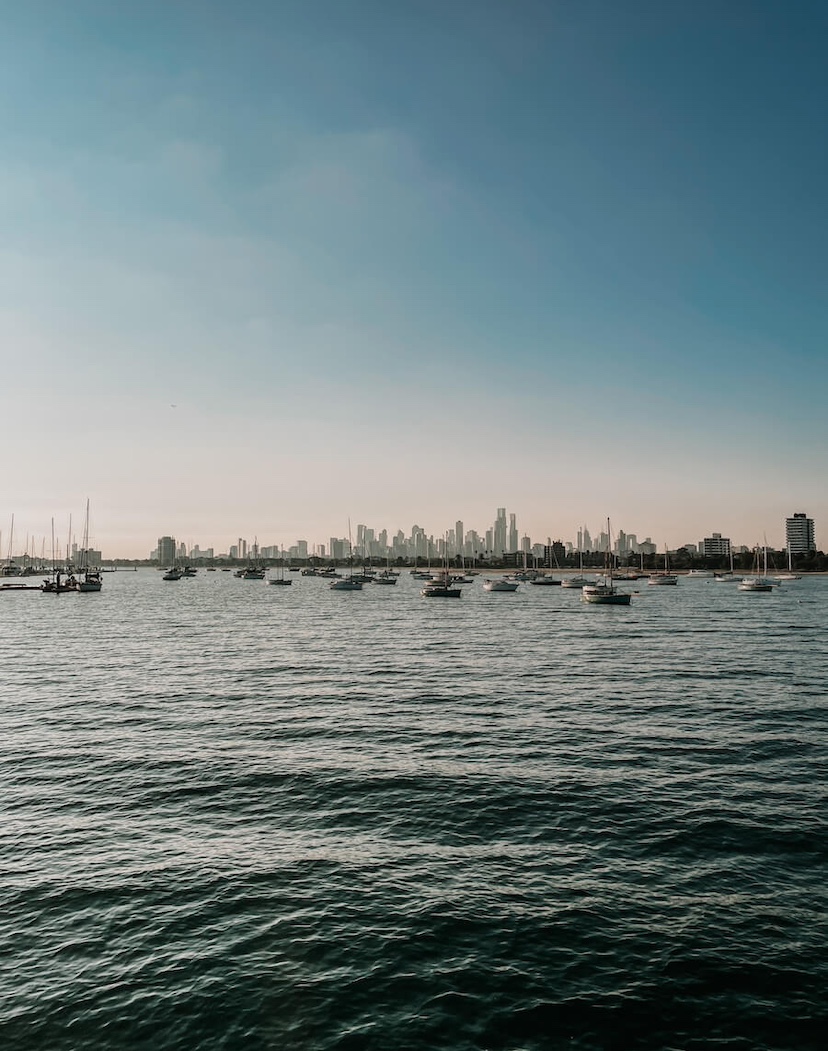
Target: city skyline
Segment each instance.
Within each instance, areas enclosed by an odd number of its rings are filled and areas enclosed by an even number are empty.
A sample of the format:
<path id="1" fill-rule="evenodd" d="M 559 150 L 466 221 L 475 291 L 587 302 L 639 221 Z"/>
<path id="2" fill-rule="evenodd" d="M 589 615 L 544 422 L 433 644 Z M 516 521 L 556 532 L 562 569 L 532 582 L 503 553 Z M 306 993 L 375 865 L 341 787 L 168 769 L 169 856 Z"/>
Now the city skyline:
<path id="1" fill-rule="evenodd" d="M 90 497 L 97 548 L 142 558 L 161 532 L 192 538 L 270 537 L 275 543 L 343 535 L 348 520 L 421 525 L 436 536 L 459 516 L 480 526 L 496 505 L 517 508 L 522 533 L 568 537 L 607 518 L 670 548 L 717 530 L 735 540 L 783 545 L 785 515 L 802 506 L 819 522 L 828 519 L 828 495 L 819 481 L 828 447 L 825 274 L 828 263 L 822 99 L 828 87 L 823 51 L 824 6 L 804 0 L 792 11 L 771 2 L 677 5 L 596 3 L 571 9 L 552 3 L 458 5 L 354 3 L 125 3 L 39 1 L 9 9 L 0 46 L 4 130 L 0 326 L 4 371 L 1 517 L 40 537 Z"/>
<path id="2" fill-rule="evenodd" d="M 473 555 L 528 552 L 540 556 L 544 547 L 559 541 L 567 551 L 600 551 L 606 548 L 606 521 L 595 524 L 594 531 L 588 523 L 579 524 L 572 535 L 551 529 L 541 534 L 522 529 L 520 515 L 504 507 L 495 509 L 494 519 L 488 524 L 468 524 L 460 518 L 444 530 L 434 531 L 415 523 L 404 528 L 356 522 L 351 534 L 332 533 L 323 539 L 318 535 L 291 537 L 277 531 L 234 537 L 232 542 L 212 543 L 204 535 L 184 538 L 170 533 L 160 535 L 156 547 L 129 552 L 106 547 L 94 530 L 90 531 L 90 550 L 100 558 L 101 549 L 105 551 L 105 560 L 160 558 L 161 562 L 172 561 L 172 557 L 219 557 L 246 558 L 252 552 L 263 552 L 263 557 L 274 558 L 283 550 L 292 557 L 331 556 L 333 539 L 342 546 L 336 557 L 343 558 L 350 543 L 355 553 L 366 551 L 374 556 L 399 555 L 408 558 L 440 551 L 447 540 L 451 554 Z M 795 553 L 818 548 L 819 528 L 809 511 L 789 511 L 773 534 L 764 533 L 749 540 L 712 528 L 697 537 L 687 537 L 674 544 L 658 541 L 652 530 L 633 532 L 610 522 L 613 550 L 620 554 L 653 553 L 657 551 L 701 548 L 703 539 L 711 540 L 718 554 L 717 539 L 739 551 L 763 544 L 781 550 L 791 544 Z M 24 554 L 49 558 L 52 553 L 52 534 L 22 528 L 19 521 L 10 520 L 5 529 L 0 529 L 0 562 L 16 558 Z M 55 527 L 54 549 L 56 557 L 79 550 L 78 518 L 67 518 Z M 458 549 L 456 538 L 459 532 L 464 541 Z M 175 547 L 164 548 L 161 540 L 168 541 Z"/>

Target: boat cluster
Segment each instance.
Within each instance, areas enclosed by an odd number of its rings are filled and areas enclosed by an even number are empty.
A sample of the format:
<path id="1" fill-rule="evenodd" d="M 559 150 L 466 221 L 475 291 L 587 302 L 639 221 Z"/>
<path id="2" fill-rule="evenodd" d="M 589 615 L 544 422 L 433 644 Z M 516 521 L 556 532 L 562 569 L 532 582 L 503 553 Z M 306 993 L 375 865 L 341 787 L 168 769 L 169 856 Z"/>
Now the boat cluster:
<path id="1" fill-rule="evenodd" d="M 586 577 L 579 573 L 558 578 L 551 573 L 527 569 L 483 580 L 483 591 L 499 593 L 514 593 L 523 582 L 533 586 L 556 586 L 580 590 L 582 601 L 593 604 L 630 605 L 632 592 L 619 589 L 616 583 L 646 580 L 647 586 L 677 586 L 680 577 L 666 570 L 650 573 L 640 573 L 633 570 L 614 571 L 609 567 L 600 577 Z M 342 573 L 334 565 L 325 567 L 289 567 L 288 572 L 329 580 L 329 589 L 337 591 L 361 591 L 365 585 L 382 586 L 396 585 L 401 571 L 387 568 L 380 571 L 368 565 Z M 411 577 L 422 582 L 421 595 L 428 598 L 460 598 L 463 585 L 473 583 L 480 574 L 476 571 L 453 572 L 446 566 L 437 571 L 430 568 L 409 570 Z M 716 582 L 738 584 L 740 591 L 767 592 L 780 585 L 783 580 L 800 579 L 792 573 L 770 578 L 758 575 L 742 577 L 727 573 L 718 574 L 706 571 L 691 571 L 686 577 L 704 577 Z M 251 563 L 245 567 L 234 570 L 222 566 L 221 572 L 232 572 L 237 579 L 265 581 L 271 585 L 289 586 L 293 583 L 282 564 L 270 577 L 265 568 Z M 174 581 L 196 576 L 198 569 L 185 565 L 164 570 L 163 581 Z M 206 572 L 216 572 L 216 567 L 208 567 Z"/>

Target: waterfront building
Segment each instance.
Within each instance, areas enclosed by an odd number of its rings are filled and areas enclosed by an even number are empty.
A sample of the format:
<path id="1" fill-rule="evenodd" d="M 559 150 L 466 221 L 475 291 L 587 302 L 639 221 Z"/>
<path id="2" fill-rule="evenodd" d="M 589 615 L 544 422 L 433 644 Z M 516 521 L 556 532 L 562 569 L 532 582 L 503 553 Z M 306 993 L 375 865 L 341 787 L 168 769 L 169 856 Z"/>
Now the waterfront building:
<path id="1" fill-rule="evenodd" d="M 157 547 L 159 563 L 163 565 L 171 565 L 175 562 L 176 548 L 176 539 L 167 535 L 159 538 Z"/>
<path id="2" fill-rule="evenodd" d="M 702 555 L 706 558 L 729 558 L 731 553 L 731 542 L 730 538 L 725 538 L 719 533 L 714 532 L 711 537 L 704 538 L 700 543 L 700 548 Z"/>
<path id="3" fill-rule="evenodd" d="M 810 518 L 803 512 L 799 512 L 786 519 L 786 543 L 787 551 L 792 555 L 804 555 L 816 550 L 814 526 L 814 520 Z"/>
<path id="4" fill-rule="evenodd" d="M 508 551 L 511 553 L 517 552 L 519 544 L 518 541 L 518 531 L 516 521 L 516 515 L 512 513 L 509 517 L 510 521 L 508 543 Z"/>

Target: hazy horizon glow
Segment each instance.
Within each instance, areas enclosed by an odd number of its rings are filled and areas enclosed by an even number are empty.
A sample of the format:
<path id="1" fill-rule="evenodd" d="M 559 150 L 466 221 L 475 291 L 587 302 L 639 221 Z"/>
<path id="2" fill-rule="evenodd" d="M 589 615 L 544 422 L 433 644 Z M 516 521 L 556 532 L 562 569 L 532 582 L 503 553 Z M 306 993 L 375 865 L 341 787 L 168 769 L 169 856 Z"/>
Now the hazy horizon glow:
<path id="1" fill-rule="evenodd" d="M 5 129 L 0 164 L 0 335 L 4 352 L 2 555 L 12 512 L 16 535 L 48 536 L 52 516 L 79 534 L 86 497 L 91 498 L 95 544 L 107 554 L 144 558 L 162 534 L 218 549 L 241 536 L 264 544 L 323 543 L 355 524 L 441 533 L 457 520 L 483 533 L 500 505 L 517 514 L 520 535 L 573 539 L 579 525 L 605 522 L 672 548 L 718 531 L 738 543 L 783 545 L 785 516 L 803 510 L 815 519 L 818 547 L 828 512 L 824 482 L 828 323 L 824 113 L 828 19 L 823 5 L 805 0 L 792 12 L 774 2 L 666 6 L 556 3 L 391 6 L 368 0 L 348 4 L 178 2 L 111 5 L 99 0 L 34 0 L 9 12 L 0 44 L 0 115 Z"/>

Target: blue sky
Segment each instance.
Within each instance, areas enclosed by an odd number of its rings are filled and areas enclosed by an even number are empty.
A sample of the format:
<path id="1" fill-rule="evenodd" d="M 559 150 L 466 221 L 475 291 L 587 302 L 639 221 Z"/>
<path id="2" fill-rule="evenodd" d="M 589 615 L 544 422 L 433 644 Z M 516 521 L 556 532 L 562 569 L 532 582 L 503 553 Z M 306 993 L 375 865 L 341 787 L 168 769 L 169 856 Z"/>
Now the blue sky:
<path id="1" fill-rule="evenodd" d="M 824 475 L 826 440 L 826 128 L 828 13 L 822 4 L 741 3 L 247 2 L 40 2 L 0 3 L 4 29 L 0 45 L 0 336 L 5 372 L 3 462 L 5 509 L 35 533 L 91 496 L 99 544 L 125 554 L 142 554 L 167 531 L 221 548 L 240 534 L 275 543 L 342 535 L 347 518 L 396 529 L 417 522 L 439 534 L 458 517 L 482 530 L 505 504 L 532 535 L 573 537 L 579 522 L 595 529 L 608 514 L 623 529 L 676 545 L 717 530 L 741 542 L 780 541 L 784 515 L 803 509 L 828 522 Z"/>

